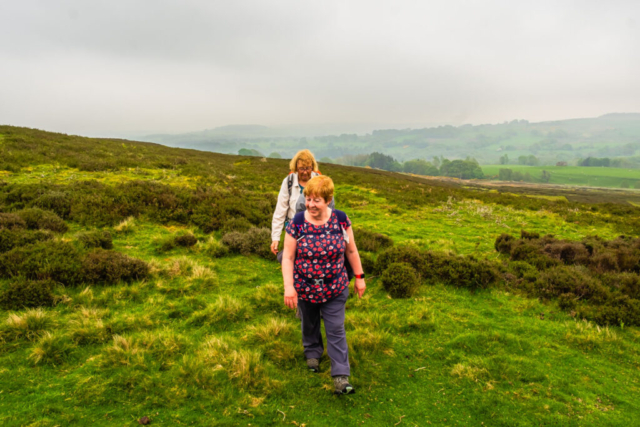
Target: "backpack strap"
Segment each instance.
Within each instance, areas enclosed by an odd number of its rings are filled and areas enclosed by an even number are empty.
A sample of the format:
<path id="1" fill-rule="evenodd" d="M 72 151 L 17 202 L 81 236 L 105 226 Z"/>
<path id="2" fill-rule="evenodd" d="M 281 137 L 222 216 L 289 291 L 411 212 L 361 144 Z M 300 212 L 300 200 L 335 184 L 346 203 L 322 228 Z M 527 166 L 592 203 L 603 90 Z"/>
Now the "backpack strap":
<path id="1" fill-rule="evenodd" d="M 346 230 L 347 226 L 347 217 L 346 213 L 340 210 L 335 209 L 335 212 L 338 218 L 338 223 L 339 221 L 342 230 L 344 239 L 347 244 L 349 243 L 349 238 Z"/>
<path id="2" fill-rule="evenodd" d="M 287 184 L 289 197 L 291 197 L 293 181 L 293 172 L 290 172 L 287 179 Z"/>

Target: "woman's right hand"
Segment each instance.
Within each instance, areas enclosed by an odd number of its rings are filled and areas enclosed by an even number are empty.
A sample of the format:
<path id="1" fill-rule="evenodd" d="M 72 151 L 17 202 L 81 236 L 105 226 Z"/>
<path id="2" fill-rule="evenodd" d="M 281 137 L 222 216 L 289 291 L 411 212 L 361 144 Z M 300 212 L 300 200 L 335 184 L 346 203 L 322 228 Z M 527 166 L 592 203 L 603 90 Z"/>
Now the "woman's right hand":
<path id="1" fill-rule="evenodd" d="M 271 248 L 272 253 L 276 255 L 277 255 L 278 251 L 279 241 L 272 241 Z"/>
<path id="2" fill-rule="evenodd" d="M 298 301 L 298 296 L 296 291 L 294 287 L 285 287 L 284 298 L 284 302 L 286 306 L 292 309 L 296 309 Z"/>

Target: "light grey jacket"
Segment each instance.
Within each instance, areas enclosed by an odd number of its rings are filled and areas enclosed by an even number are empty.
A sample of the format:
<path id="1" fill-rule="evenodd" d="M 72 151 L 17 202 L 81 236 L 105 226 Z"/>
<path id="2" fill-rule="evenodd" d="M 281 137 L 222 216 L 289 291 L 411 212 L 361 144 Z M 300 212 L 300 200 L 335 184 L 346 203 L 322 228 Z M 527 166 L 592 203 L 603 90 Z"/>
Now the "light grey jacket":
<path id="1" fill-rule="evenodd" d="M 273 215 L 272 224 L 272 241 L 279 241 L 286 220 L 292 219 L 295 214 L 306 209 L 305 204 L 305 198 L 301 191 L 298 181 L 298 173 L 292 173 L 293 180 L 291 188 L 291 195 L 289 195 L 288 186 L 288 176 L 284 178 L 279 192 L 275 210 Z M 333 209 L 335 205 L 335 198 L 329 203 L 329 207 Z M 320 175 L 312 171 L 311 178 Z"/>

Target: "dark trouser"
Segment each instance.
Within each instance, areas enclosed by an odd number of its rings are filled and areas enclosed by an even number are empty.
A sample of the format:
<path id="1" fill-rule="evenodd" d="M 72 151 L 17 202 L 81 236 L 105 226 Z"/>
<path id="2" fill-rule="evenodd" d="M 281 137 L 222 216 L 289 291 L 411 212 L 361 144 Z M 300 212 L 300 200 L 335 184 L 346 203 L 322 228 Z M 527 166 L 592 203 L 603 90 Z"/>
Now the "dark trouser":
<path id="1" fill-rule="evenodd" d="M 306 358 L 320 358 L 324 351 L 321 330 L 321 312 L 323 317 L 327 342 L 327 353 L 331 360 L 331 376 L 345 375 L 349 377 L 350 371 L 346 333 L 344 325 L 345 317 L 345 304 L 347 300 L 349 291 L 347 287 L 341 294 L 325 303 L 312 303 L 298 299 L 298 304 L 302 318 L 302 339 Z"/>

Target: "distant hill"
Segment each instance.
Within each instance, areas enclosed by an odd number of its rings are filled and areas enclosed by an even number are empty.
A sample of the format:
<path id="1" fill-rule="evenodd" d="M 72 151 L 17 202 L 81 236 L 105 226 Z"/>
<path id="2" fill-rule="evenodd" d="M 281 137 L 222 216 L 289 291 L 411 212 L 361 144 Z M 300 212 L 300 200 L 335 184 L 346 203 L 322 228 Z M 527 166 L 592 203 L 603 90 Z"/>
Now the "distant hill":
<path id="1" fill-rule="evenodd" d="M 178 147 L 185 147 L 224 153 L 237 153 L 240 148 L 255 149 L 264 153 L 277 152 L 284 157 L 289 157 L 301 148 L 309 148 L 319 157 L 335 158 L 347 155 L 364 154 L 376 151 L 393 156 L 400 161 L 417 158 L 431 159 L 435 156 L 443 156 L 450 159 L 462 159 L 468 156 L 474 157 L 482 164 L 498 164 L 500 158 L 506 154 L 510 159 L 532 154 L 539 158 L 542 165 L 553 165 L 560 161 L 575 162 L 579 158 L 595 157 L 640 156 L 640 113 L 613 113 L 594 118 L 583 118 L 531 123 L 526 120 L 515 120 L 498 124 L 492 124 L 430 127 L 418 129 L 380 129 L 365 134 L 347 133 L 332 135 L 308 134 L 301 136 L 299 132 L 294 135 L 283 130 L 257 125 L 240 125 L 228 126 L 192 133 L 169 135 L 152 135 L 140 139 Z"/>

